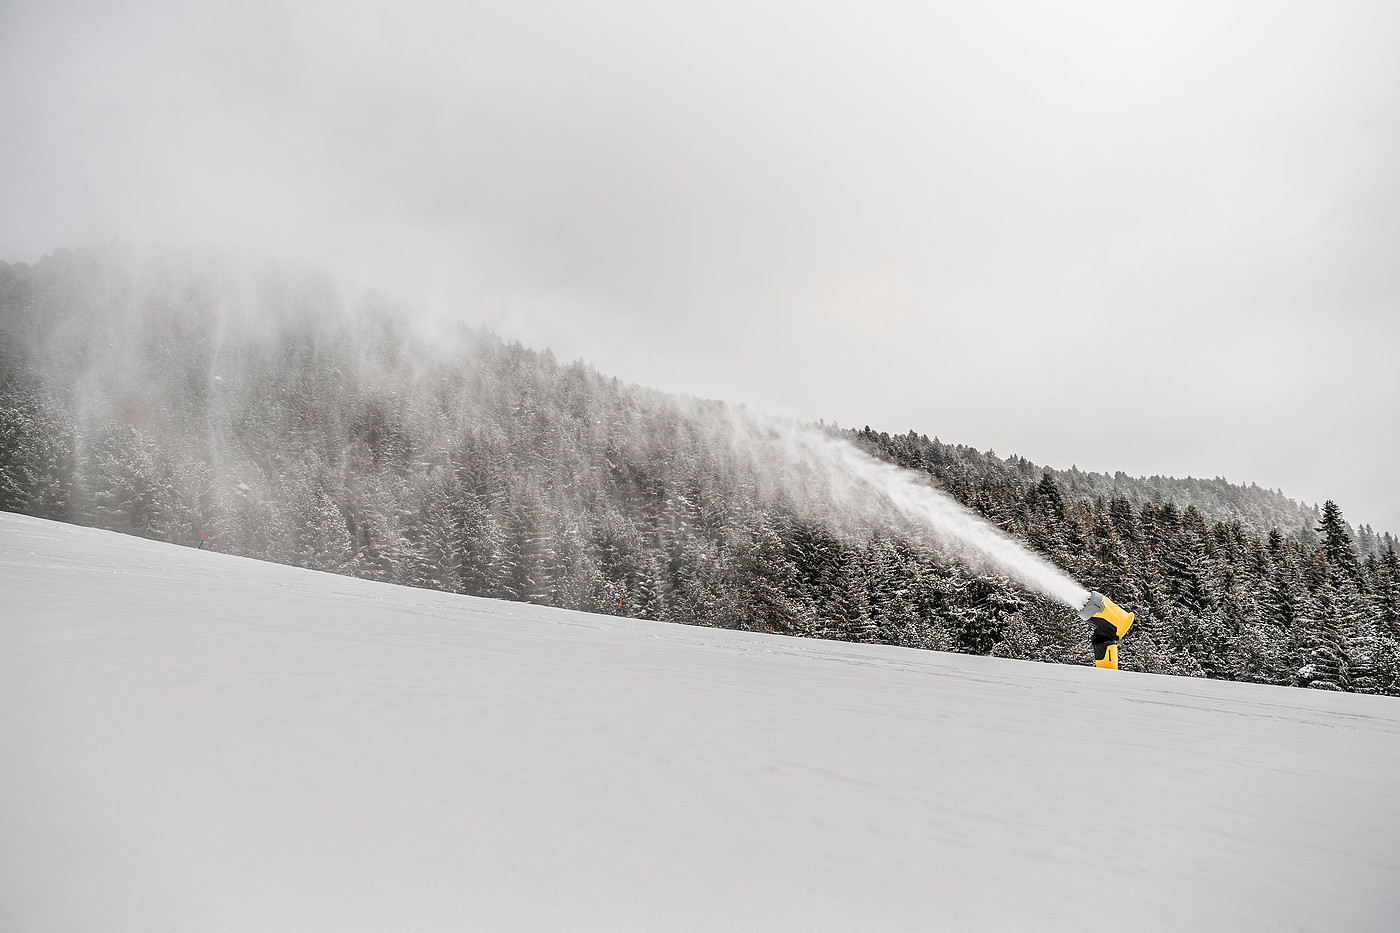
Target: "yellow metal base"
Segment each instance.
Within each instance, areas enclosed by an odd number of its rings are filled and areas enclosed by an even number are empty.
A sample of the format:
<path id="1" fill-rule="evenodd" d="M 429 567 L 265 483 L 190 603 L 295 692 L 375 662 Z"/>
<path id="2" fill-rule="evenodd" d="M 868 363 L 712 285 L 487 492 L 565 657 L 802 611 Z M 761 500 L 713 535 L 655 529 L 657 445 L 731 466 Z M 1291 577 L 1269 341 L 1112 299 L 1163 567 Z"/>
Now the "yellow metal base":
<path id="1" fill-rule="evenodd" d="M 1095 660 L 1095 667 L 1118 670 L 1118 645 L 1108 645 L 1106 651 L 1106 656 L 1101 660 Z"/>

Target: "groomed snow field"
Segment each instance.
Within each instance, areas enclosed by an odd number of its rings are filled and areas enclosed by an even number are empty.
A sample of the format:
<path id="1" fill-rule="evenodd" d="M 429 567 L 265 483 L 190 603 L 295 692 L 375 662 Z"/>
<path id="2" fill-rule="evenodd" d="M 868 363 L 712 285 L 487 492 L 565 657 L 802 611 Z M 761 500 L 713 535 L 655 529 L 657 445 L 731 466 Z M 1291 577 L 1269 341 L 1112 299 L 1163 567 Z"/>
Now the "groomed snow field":
<path id="1" fill-rule="evenodd" d="M 50 931 L 863 930 L 1239 930 L 1400 931 L 1400 703 L 1393 699 L 1174 678 L 658 624 L 371 583 L 0 513 L 0 931 Z"/>

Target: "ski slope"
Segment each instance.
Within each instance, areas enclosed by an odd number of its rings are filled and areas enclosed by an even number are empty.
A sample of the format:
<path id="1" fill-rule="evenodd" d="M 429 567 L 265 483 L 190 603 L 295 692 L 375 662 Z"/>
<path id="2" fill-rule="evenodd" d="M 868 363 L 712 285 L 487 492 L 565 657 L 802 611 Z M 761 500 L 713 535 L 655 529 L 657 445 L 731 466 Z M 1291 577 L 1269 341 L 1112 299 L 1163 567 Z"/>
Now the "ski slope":
<path id="1" fill-rule="evenodd" d="M 0 513 L 0 929 L 11 931 L 887 930 L 1400 930 L 1400 701 L 654 624 L 377 584 Z"/>

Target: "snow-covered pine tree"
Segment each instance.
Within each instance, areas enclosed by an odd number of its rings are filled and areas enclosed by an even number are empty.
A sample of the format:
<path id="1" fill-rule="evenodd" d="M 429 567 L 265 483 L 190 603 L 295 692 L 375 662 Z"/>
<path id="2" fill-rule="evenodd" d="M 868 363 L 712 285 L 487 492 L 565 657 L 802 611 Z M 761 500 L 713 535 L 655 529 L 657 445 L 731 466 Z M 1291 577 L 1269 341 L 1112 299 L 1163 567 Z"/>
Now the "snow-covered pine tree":
<path id="1" fill-rule="evenodd" d="M 13 374 L 0 380 L 0 511 L 13 511 L 61 521 L 71 518 L 74 434 L 71 420 L 62 409 L 50 404 L 38 393 L 21 385 L 19 379 Z"/>
<path id="2" fill-rule="evenodd" d="M 1324 504 L 1321 518 L 1316 529 L 1321 536 L 1321 550 L 1324 557 L 1339 573 L 1357 583 L 1361 583 L 1361 576 L 1359 560 L 1351 538 L 1347 531 L 1340 509 L 1334 501 L 1328 499 Z"/>

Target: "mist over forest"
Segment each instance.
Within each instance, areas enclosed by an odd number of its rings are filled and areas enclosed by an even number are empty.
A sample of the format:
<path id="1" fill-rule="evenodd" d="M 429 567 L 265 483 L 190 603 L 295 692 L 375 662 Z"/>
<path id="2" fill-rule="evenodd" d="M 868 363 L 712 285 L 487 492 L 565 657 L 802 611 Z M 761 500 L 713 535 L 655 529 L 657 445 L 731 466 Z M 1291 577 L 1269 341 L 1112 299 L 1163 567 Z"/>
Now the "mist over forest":
<path id="1" fill-rule="evenodd" d="M 470 327 L 429 327 L 408 308 L 382 295 L 346 296 L 334 283 L 302 270 L 215 252 L 106 249 L 57 252 L 32 265 L 0 263 L 0 509 L 392 583 L 680 623 L 1076 664 L 1089 664 L 1088 629 L 1071 609 L 993 570 L 955 559 L 944 544 L 893 518 L 886 524 L 837 509 L 810 477 L 775 468 L 770 442 L 746 430 L 742 408 L 652 391 Z M 819 425 L 816 429 L 916 473 L 1068 573 L 1138 614 L 1121 654 L 1127 670 L 1400 695 L 1400 565 L 1392 535 L 1348 524 L 1334 503 L 1308 508 L 1275 491 L 1213 479 L 1139 478 L 1054 469 L 909 433 Z"/>

